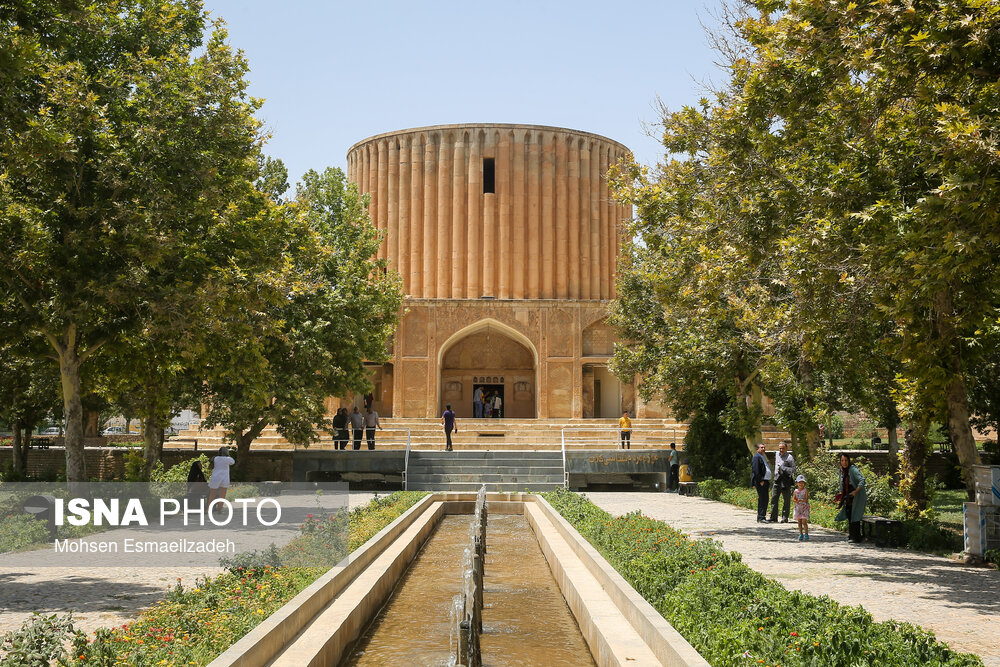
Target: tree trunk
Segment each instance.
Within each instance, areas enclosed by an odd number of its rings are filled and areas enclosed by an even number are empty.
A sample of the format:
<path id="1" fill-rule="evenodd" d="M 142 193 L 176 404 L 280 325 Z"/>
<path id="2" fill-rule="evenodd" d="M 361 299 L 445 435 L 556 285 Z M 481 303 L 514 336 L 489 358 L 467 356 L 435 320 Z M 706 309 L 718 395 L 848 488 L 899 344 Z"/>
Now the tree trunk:
<path id="1" fill-rule="evenodd" d="M 75 343 L 75 329 L 71 329 L 67 334 L 67 341 L 57 349 L 60 360 L 60 374 L 66 424 L 66 431 L 64 439 L 66 458 L 66 477 L 69 482 L 87 482 L 84 448 L 84 428 L 80 369 L 81 363 Z"/>
<path id="2" fill-rule="evenodd" d="M 240 477 L 245 478 L 249 463 L 249 455 L 252 442 L 262 433 L 269 423 L 266 418 L 257 422 L 252 428 L 245 432 L 237 432 L 236 437 L 237 450 L 236 463 L 236 471 Z"/>
<path id="3" fill-rule="evenodd" d="M 812 412 L 815 408 L 815 400 L 812 392 L 814 387 L 813 372 L 813 365 L 802 353 L 799 358 L 798 371 L 799 381 L 804 391 L 805 397 L 805 405 L 808 411 Z M 804 434 L 806 454 L 809 460 L 813 460 L 819 455 L 822 443 L 822 439 L 819 430 L 818 424 L 812 423 L 810 428 Z"/>
<path id="4" fill-rule="evenodd" d="M 807 431 L 805 435 L 809 457 L 812 460 L 816 459 L 820 454 L 822 446 L 822 438 L 817 424 L 813 424 L 811 429 Z"/>
<path id="5" fill-rule="evenodd" d="M 898 422 L 891 424 L 888 430 L 888 457 L 889 471 L 894 482 L 898 483 L 899 465 L 899 459 L 898 454 L 899 450 L 898 431 Z"/>
<path id="6" fill-rule="evenodd" d="M 28 461 L 31 443 L 32 441 L 32 432 L 35 428 L 36 424 L 34 421 L 29 421 L 25 423 L 21 446 L 21 474 L 27 477 L 28 471 Z"/>
<path id="7" fill-rule="evenodd" d="M 143 450 L 143 454 L 145 462 L 145 479 L 149 479 L 152 472 L 162 455 L 162 428 L 159 428 L 160 421 L 155 415 L 147 414 L 142 421 Z"/>
<path id="8" fill-rule="evenodd" d="M 750 414 L 754 415 L 754 420 L 752 425 L 753 433 L 757 443 L 763 443 L 763 438 L 761 421 L 763 397 L 763 393 L 760 385 L 754 382 L 750 388 L 748 409 L 750 410 Z"/>
<path id="9" fill-rule="evenodd" d="M 926 479 L 926 463 L 928 455 L 928 446 L 927 437 L 930 425 L 929 417 L 922 416 L 916 426 L 907 430 L 904 436 L 904 448 L 902 477 L 900 485 L 903 492 L 904 498 L 908 505 L 907 510 L 911 517 L 927 508 Z"/>
<path id="10" fill-rule="evenodd" d="M 973 466 L 981 463 L 969 420 L 968 398 L 963 374 L 964 370 L 961 355 L 962 342 L 955 327 L 953 301 L 950 289 L 943 289 L 935 293 L 933 301 L 935 329 L 940 341 L 942 353 L 946 355 L 945 368 L 950 377 L 946 392 L 946 401 L 949 435 L 962 467 L 963 475 L 970 500 L 974 500 L 975 495 Z"/>
<path id="11" fill-rule="evenodd" d="M 967 394 L 965 382 L 961 374 L 957 374 L 952 377 L 946 397 L 948 420 L 948 428 L 955 451 L 961 464 L 969 501 L 975 501 L 975 475 L 973 466 L 981 464 L 981 459 L 979 455 L 971 428 Z"/>
<path id="12" fill-rule="evenodd" d="M 744 436 L 749 452 L 756 453 L 756 445 L 762 442 L 761 421 L 760 417 L 762 401 L 762 391 L 759 385 L 753 381 L 757 374 L 756 370 L 747 380 L 740 377 L 736 377 L 737 397 L 738 402 L 744 406 L 746 411 L 747 421 L 744 425 Z"/>
<path id="13" fill-rule="evenodd" d="M 13 420 L 12 429 L 12 471 L 15 476 L 22 474 L 26 463 L 22 459 L 22 451 L 21 447 L 22 439 L 22 433 L 21 420 L 18 418 Z"/>

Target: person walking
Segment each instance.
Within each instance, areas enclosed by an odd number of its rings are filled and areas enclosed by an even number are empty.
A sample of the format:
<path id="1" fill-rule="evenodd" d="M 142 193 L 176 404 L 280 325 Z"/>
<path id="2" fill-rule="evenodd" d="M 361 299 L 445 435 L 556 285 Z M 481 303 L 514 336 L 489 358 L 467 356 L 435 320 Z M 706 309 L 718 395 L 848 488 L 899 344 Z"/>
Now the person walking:
<path id="1" fill-rule="evenodd" d="M 187 479 L 187 489 L 186 498 L 192 501 L 203 501 L 209 494 L 209 487 L 199 460 L 195 460 L 190 467 Z"/>
<path id="2" fill-rule="evenodd" d="M 380 423 L 378 413 L 371 407 L 365 417 L 365 429 L 367 445 L 368 450 L 375 450 L 375 429 L 383 430 Z"/>
<path id="3" fill-rule="evenodd" d="M 768 494 L 772 472 L 765 454 L 766 450 L 763 443 L 757 444 L 757 452 L 752 459 L 751 468 L 752 473 L 751 482 L 757 492 L 758 497 L 757 510 L 757 523 L 765 523 L 769 497 Z"/>
<path id="4" fill-rule="evenodd" d="M 235 464 L 235 460 L 229 456 L 229 451 L 227 447 L 221 446 L 217 456 L 213 458 L 212 464 L 213 468 L 208 484 L 210 490 L 208 503 L 211 511 L 211 505 L 214 500 L 219 499 L 225 499 L 230 483 L 230 467 Z"/>
<path id="5" fill-rule="evenodd" d="M 861 521 L 864 515 L 866 500 L 866 489 L 865 480 L 859 469 L 852 464 L 848 454 L 840 454 L 841 476 L 841 491 L 838 495 L 840 511 L 834 519 L 840 521 L 849 520 L 849 532 L 848 541 L 856 544 L 862 542 Z"/>
<path id="6" fill-rule="evenodd" d="M 502 410 L 503 402 L 499 392 L 494 393 L 492 408 L 493 406 L 493 414 L 494 418 L 501 418 L 502 414 Z"/>
<path id="7" fill-rule="evenodd" d="M 341 408 L 337 409 L 337 413 L 333 420 L 333 427 L 335 431 L 335 441 L 339 450 L 345 450 L 350 439 L 350 434 L 348 429 L 349 425 L 349 416 L 346 408 Z"/>
<path id="8" fill-rule="evenodd" d="M 452 410 L 451 404 L 449 403 L 442 415 L 441 422 L 443 424 L 446 440 L 446 451 L 453 451 L 453 445 L 451 436 L 453 431 L 457 433 L 456 417 L 455 414 Z"/>
<path id="9" fill-rule="evenodd" d="M 795 477 L 796 467 L 793 455 L 788 450 L 787 443 L 783 441 L 779 445 L 778 451 L 775 457 L 774 478 L 772 489 L 771 502 L 770 522 L 777 522 L 779 500 L 783 500 L 781 523 L 788 523 L 793 483 Z"/>
<path id="10" fill-rule="evenodd" d="M 492 392 L 488 392 L 484 394 L 483 418 L 492 418 Z"/>
<path id="11" fill-rule="evenodd" d="M 808 525 L 810 514 L 809 494 L 806 488 L 806 480 L 805 476 L 800 474 L 796 479 L 796 484 L 797 488 L 793 491 L 792 495 L 794 502 L 794 509 L 793 518 L 797 521 L 799 530 L 799 541 L 809 541 Z"/>
<path id="12" fill-rule="evenodd" d="M 350 416 L 350 422 L 353 438 L 353 450 L 360 450 L 362 436 L 364 432 L 365 421 L 365 417 L 360 411 L 359 407 L 355 406 Z"/>
<path id="13" fill-rule="evenodd" d="M 482 418 L 483 414 L 483 390 L 481 386 L 477 386 L 474 391 L 473 398 L 473 406 L 474 418 Z"/>
<path id="14" fill-rule="evenodd" d="M 623 411 L 622 417 L 619 419 L 620 439 L 620 447 L 623 449 L 630 449 L 631 423 L 629 416 L 629 411 Z"/>
<path id="15" fill-rule="evenodd" d="M 669 474 L 668 491 L 677 492 L 679 488 L 679 454 L 676 449 L 676 443 L 672 442 L 670 444 L 670 450 L 668 453 Z"/>

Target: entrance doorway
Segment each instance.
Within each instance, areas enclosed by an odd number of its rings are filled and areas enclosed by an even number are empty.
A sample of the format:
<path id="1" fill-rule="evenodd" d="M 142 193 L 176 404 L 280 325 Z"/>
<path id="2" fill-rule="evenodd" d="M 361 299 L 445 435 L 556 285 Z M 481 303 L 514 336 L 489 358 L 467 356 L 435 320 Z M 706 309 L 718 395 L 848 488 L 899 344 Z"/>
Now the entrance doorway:
<path id="1" fill-rule="evenodd" d="M 490 321 L 472 325 L 464 335 L 460 333 L 453 336 L 441 351 L 440 374 L 440 408 L 449 403 L 459 418 L 475 418 L 474 406 L 475 391 L 480 388 L 486 393 L 501 397 L 501 418 L 518 419 L 535 417 L 536 387 L 536 373 L 535 354 L 509 327 Z"/>
<path id="2" fill-rule="evenodd" d="M 583 383 L 582 392 L 583 404 L 582 417 L 587 418 L 619 418 L 622 413 L 622 386 L 618 378 L 611 373 L 604 364 L 583 364 Z"/>
<path id="3" fill-rule="evenodd" d="M 477 388 L 482 389 L 482 394 L 486 400 L 484 407 L 483 418 L 502 418 L 504 415 L 504 410 L 506 406 L 506 398 L 503 384 L 473 384 L 473 393 L 474 397 Z M 499 412 L 492 405 L 492 398 L 499 395 L 501 402 L 501 408 Z"/>

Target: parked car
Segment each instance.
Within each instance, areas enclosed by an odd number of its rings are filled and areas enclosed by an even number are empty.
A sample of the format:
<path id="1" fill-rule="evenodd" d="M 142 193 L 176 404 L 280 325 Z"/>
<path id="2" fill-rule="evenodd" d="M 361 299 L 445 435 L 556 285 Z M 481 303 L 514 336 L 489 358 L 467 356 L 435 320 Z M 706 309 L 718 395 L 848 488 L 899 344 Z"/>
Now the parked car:
<path id="1" fill-rule="evenodd" d="M 118 426 L 111 426 L 104 429 L 101 433 L 102 436 L 115 435 L 122 435 L 126 433 L 124 427 Z"/>
<path id="2" fill-rule="evenodd" d="M 39 432 L 39 435 L 44 436 L 57 436 L 61 435 L 59 427 L 49 427 Z"/>

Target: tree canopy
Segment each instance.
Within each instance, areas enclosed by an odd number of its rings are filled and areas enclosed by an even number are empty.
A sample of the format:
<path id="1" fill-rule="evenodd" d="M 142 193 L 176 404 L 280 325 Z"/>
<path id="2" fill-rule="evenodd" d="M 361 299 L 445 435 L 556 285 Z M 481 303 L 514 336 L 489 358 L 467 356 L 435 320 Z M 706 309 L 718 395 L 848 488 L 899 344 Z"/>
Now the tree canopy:
<path id="1" fill-rule="evenodd" d="M 935 417 L 944 413 L 968 482 L 978 457 L 970 428 L 969 397 L 971 376 L 1000 306 L 995 260 L 1000 242 L 997 132 L 1000 61 L 1000 11 L 993 4 L 938 0 L 914 3 L 780 2 L 758 0 L 727 16 L 730 33 L 721 38 L 727 81 L 697 106 L 663 113 L 665 160 L 653 175 L 634 167 L 619 174 L 616 192 L 639 208 L 615 314 L 624 335 L 640 345 L 616 353 L 616 363 L 641 373 L 660 372 L 654 384 L 676 402 L 696 377 L 724 389 L 757 370 L 762 389 L 775 400 L 779 421 L 808 435 L 824 410 L 863 406 L 892 428 L 900 417 L 915 425 L 918 440 Z M 636 325 L 633 313 L 660 326 Z M 734 408 L 742 408 L 732 389 Z"/>
<path id="2" fill-rule="evenodd" d="M 380 359 L 399 304 L 398 291 L 382 268 L 370 262 L 378 239 L 365 222 L 360 199 L 336 173 L 309 174 L 296 203 L 286 203 L 287 169 L 261 152 L 266 137 L 255 114 L 262 102 L 247 95 L 247 60 L 229 45 L 223 23 L 210 23 L 198 0 L 113 0 L 98 3 L 41 1 L 0 7 L 0 263 L 0 315 L 5 327 L 34 342 L 31 354 L 47 359 L 58 378 L 66 423 L 67 479 L 87 480 L 83 454 L 83 399 L 95 392 L 143 417 L 147 468 L 156 464 L 167 419 L 179 403 L 198 400 L 207 387 L 214 411 L 209 415 L 244 433 L 265 416 L 258 409 L 268 405 L 267 417 L 292 438 L 306 443 L 305 422 L 322 418 L 320 392 L 363 386 L 362 359 Z"/>

